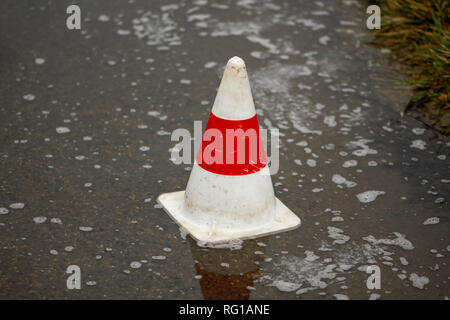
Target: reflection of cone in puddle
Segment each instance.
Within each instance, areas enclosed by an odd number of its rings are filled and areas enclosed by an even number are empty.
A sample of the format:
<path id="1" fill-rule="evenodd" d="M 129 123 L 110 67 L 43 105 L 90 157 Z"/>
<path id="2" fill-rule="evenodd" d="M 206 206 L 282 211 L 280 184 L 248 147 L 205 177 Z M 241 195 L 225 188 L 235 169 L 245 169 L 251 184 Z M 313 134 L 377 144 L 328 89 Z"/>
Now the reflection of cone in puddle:
<path id="1" fill-rule="evenodd" d="M 255 278 L 259 275 L 259 268 L 258 264 L 263 260 L 267 238 L 262 238 L 257 240 L 249 240 L 242 242 L 242 249 L 232 250 L 228 248 L 206 247 L 199 247 L 193 238 L 187 237 L 195 264 L 194 266 L 197 272 L 201 277 L 199 281 L 204 299 L 210 300 L 245 300 L 249 299 L 251 291 L 249 287 L 253 287 Z"/>
<path id="2" fill-rule="evenodd" d="M 253 277 L 258 274 L 258 270 L 248 272 L 241 275 L 225 274 L 217 274 L 213 272 L 208 272 L 207 270 L 203 269 L 197 264 L 194 265 L 198 275 L 203 277 L 199 280 L 204 299 L 209 300 L 248 300 L 250 297 L 250 291 L 249 287 L 253 286 Z"/>
<path id="3" fill-rule="evenodd" d="M 191 172 L 186 191 L 181 191 L 161 194 L 158 199 L 167 213 L 182 227 L 188 231 L 196 240 L 215 242 L 258 237 L 297 228 L 300 224 L 300 219 L 275 196 L 259 128 L 246 68 L 244 61 L 238 57 L 233 57 L 228 62 L 219 87 L 198 155 Z"/>

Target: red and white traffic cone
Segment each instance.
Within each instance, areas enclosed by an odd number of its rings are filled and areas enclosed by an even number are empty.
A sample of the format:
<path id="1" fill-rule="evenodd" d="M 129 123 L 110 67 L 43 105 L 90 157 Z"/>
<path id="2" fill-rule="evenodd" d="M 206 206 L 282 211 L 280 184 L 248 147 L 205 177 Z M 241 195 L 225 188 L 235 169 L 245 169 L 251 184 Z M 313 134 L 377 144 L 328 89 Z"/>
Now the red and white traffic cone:
<path id="1" fill-rule="evenodd" d="M 257 237 L 294 229 L 300 225 L 300 219 L 275 196 L 263 146 L 245 64 L 241 58 L 233 57 L 228 62 L 220 84 L 197 158 L 193 166 L 186 190 L 182 191 L 162 194 L 158 197 L 158 201 L 170 216 L 196 240 L 208 242 L 216 242 Z"/>

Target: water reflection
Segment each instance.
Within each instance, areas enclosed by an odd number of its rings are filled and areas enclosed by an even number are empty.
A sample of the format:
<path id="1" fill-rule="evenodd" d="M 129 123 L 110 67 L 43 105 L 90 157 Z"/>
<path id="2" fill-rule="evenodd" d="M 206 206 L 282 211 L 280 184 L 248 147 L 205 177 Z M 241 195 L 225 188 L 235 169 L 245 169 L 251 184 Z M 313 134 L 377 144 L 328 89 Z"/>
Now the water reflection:
<path id="1" fill-rule="evenodd" d="M 198 275 L 202 277 L 199 280 L 203 297 L 208 300 L 249 300 L 254 282 L 259 276 L 259 264 L 264 260 L 265 254 L 265 248 L 268 241 L 268 237 L 243 241 L 241 249 L 200 247 L 191 237 L 188 237 L 188 241 L 194 261 L 194 266 Z"/>

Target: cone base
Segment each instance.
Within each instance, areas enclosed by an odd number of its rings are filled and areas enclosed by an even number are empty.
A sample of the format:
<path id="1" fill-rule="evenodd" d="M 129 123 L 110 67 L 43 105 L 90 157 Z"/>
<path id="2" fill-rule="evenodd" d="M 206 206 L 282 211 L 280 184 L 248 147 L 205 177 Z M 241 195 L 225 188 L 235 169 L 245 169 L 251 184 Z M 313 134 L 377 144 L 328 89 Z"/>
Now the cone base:
<path id="1" fill-rule="evenodd" d="M 264 225 L 248 230 L 231 230 L 228 232 L 211 232 L 209 227 L 200 225 L 188 218 L 184 213 L 184 197 L 185 191 L 177 191 L 179 192 L 165 193 L 160 195 L 157 200 L 168 214 L 177 224 L 183 228 L 196 240 L 210 243 L 227 241 L 235 239 L 244 239 L 260 237 L 295 229 L 301 224 L 301 220 L 287 207 L 276 197 L 276 212 L 274 220 Z"/>

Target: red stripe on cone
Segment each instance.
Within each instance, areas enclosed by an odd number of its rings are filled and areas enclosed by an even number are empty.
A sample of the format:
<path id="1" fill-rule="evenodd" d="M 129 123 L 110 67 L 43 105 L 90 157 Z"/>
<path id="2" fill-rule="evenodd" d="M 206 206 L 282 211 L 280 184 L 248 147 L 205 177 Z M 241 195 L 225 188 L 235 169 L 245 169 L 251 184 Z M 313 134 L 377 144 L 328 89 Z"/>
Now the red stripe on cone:
<path id="1" fill-rule="evenodd" d="M 211 113 L 203 136 L 202 143 L 196 158 L 198 165 L 204 169 L 210 172 L 223 175 L 245 175 L 254 173 L 259 171 L 267 165 L 267 161 L 256 115 L 251 118 L 243 120 L 228 120 L 220 118 Z"/>

